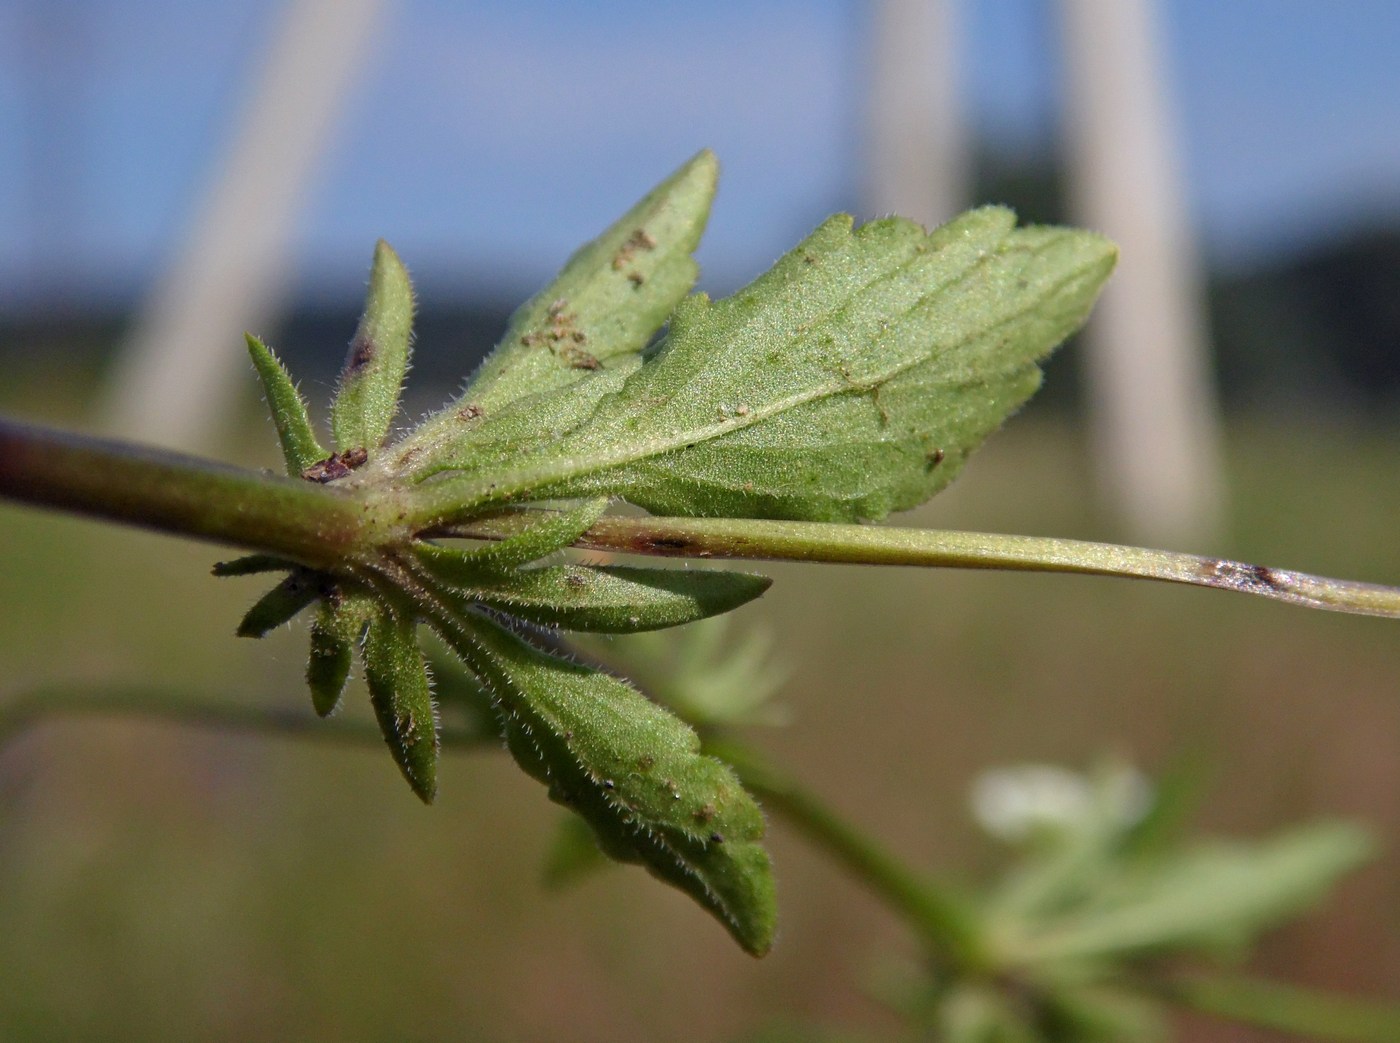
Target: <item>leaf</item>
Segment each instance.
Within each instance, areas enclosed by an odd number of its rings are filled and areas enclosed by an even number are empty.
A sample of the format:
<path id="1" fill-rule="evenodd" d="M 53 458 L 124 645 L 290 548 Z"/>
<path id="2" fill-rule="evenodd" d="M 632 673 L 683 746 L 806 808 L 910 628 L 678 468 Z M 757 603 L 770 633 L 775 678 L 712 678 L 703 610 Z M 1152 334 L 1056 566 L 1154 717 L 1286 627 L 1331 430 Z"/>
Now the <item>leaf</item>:
<path id="1" fill-rule="evenodd" d="M 1310 990 L 1286 984 L 1242 977 L 1206 978 L 1174 976 L 1170 983 L 1171 996 L 1180 1004 L 1217 1017 L 1283 1033 L 1342 1043 L 1393 1043 L 1400 1038 L 1400 1009 L 1392 1004 Z"/>
<path id="2" fill-rule="evenodd" d="M 1112 244 L 1088 232 L 1040 227 L 1016 229 L 1011 211 L 987 207 L 967 214 L 929 234 L 904 219 L 879 220 L 852 231 L 850 217 L 833 217 L 744 291 L 715 303 L 700 295 L 682 302 L 658 351 L 572 435 L 485 473 L 440 483 L 433 496 L 451 513 L 468 513 L 487 503 L 518 497 L 606 494 L 623 497 L 653 512 L 713 516 L 773 517 L 828 521 L 873 519 L 920 503 L 952 479 L 969 453 L 1039 387 L 1038 362 L 1082 323 L 1116 256 Z"/>
<path id="3" fill-rule="evenodd" d="M 765 830 L 762 814 L 727 765 L 699 752 L 699 739 L 691 728 L 620 680 L 546 654 L 496 624 L 476 616 L 459 620 L 438 616 L 434 621 L 442 635 L 490 689 L 504 720 L 507 746 L 524 771 L 548 785 L 551 799 L 579 813 L 592 827 L 603 850 L 615 860 L 641 863 L 661 879 L 687 893 L 722 922 L 745 950 L 759 956 L 770 948 L 776 915 L 770 863 L 760 842 Z"/>
<path id="4" fill-rule="evenodd" d="M 363 647 L 363 658 L 371 700 L 382 733 L 398 766 L 413 790 L 424 803 L 431 803 L 436 793 L 436 772 L 439 750 L 436 713 L 424 658 L 415 640 L 415 624 L 411 615 L 395 615 L 381 608 L 370 621 Z"/>
<path id="5" fill-rule="evenodd" d="M 1033 944 L 1038 960 L 1051 962 L 1129 952 L 1135 953 L 1242 944 L 1266 928 L 1282 923 L 1313 904 L 1344 875 L 1374 856 L 1374 843 L 1368 833 L 1352 824 L 1331 822 L 1301 827 L 1259 844 L 1203 844 L 1176 857 L 1158 861 L 1149 872 L 1134 874 L 1117 887 L 1100 887 L 1092 904 L 1074 911 L 1061 924 L 1044 932 Z"/>
<path id="6" fill-rule="evenodd" d="M 445 469 L 477 468 L 507 460 L 522 451 L 564 435 L 590 415 L 600 396 L 615 390 L 640 362 L 639 354 L 695 282 L 697 267 L 690 255 L 703 233 L 715 187 L 718 163 L 708 149 L 698 154 L 640 201 L 600 237 L 577 251 L 555 280 L 516 312 L 505 335 L 460 397 L 393 448 L 393 470 L 419 480 Z"/>
<path id="7" fill-rule="evenodd" d="M 296 478 L 305 469 L 328 455 L 319 443 L 309 418 L 306 404 L 284 366 L 261 340 L 251 334 L 245 334 L 249 354 L 264 388 L 289 475 Z"/>
<path id="8" fill-rule="evenodd" d="M 768 577 L 736 572 L 609 566 L 566 565 L 541 567 L 509 573 L 493 584 L 479 582 L 459 590 L 461 601 L 480 602 L 527 621 L 568 630 L 621 633 L 668 628 L 729 611 L 761 595 L 772 583 Z"/>
<path id="9" fill-rule="evenodd" d="M 367 594 L 342 590 L 337 599 L 325 598 L 311 627 L 310 648 L 306 676 L 315 712 L 322 717 L 330 716 L 337 708 L 351 668 L 354 649 L 359 646 L 374 611 L 374 602 Z"/>
<path id="10" fill-rule="evenodd" d="M 704 230 L 715 189 L 718 167 L 713 152 L 701 151 L 648 194 L 597 239 L 576 252 L 553 282 L 516 311 L 500 344 L 486 360 L 459 401 L 492 412 L 518 398 L 574 383 L 617 357 L 640 352 L 693 285 L 698 269 L 691 256 Z"/>
<path id="11" fill-rule="evenodd" d="M 274 629 L 288 622 L 321 595 L 319 576 L 307 569 L 297 569 L 291 573 L 250 608 L 241 621 L 236 633 L 240 637 L 261 638 Z"/>
<path id="12" fill-rule="evenodd" d="M 361 448 L 372 454 L 386 438 L 398 401 L 410 354 L 414 307 L 413 291 L 406 269 L 392 248 L 381 239 L 376 246 L 364 312 L 350 346 L 331 408 L 331 425 L 338 446 L 342 453 Z"/>
<path id="13" fill-rule="evenodd" d="M 631 356 L 585 377 L 576 384 L 522 397 L 489 414 L 476 405 L 446 411 L 425 422 L 415 433 L 390 447 L 386 454 L 386 470 L 418 482 L 448 470 L 483 471 L 493 466 L 500 467 L 528 452 L 558 441 L 589 420 L 602 398 L 617 391 L 641 365 L 640 357 Z"/>
<path id="14" fill-rule="evenodd" d="M 608 498 L 595 498 L 571 509 L 560 511 L 541 510 L 520 512 L 525 521 L 521 530 L 499 541 L 468 550 L 419 542 L 414 551 L 427 568 L 440 578 L 455 584 L 471 584 L 537 560 L 574 543 L 595 523 L 608 506 Z"/>

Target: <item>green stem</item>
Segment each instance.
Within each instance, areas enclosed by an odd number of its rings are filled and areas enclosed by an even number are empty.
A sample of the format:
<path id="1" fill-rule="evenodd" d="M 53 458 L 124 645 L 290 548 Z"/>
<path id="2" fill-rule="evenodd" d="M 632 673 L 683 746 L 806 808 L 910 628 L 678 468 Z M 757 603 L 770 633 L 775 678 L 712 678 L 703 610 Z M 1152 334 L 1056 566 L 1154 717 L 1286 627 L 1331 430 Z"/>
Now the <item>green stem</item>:
<path id="1" fill-rule="evenodd" d="M 792 824 L 815 846 L 827 853 L 919 933 L 931 950 L 963 972 L 973 972 L 987 968 L 987 957 L 971 905 L 944 886 L 915 874 L 871 839 L 834 813 L 819 797 L 782 775 L 746 747 L 723 743 L 706 743 L 706 751 L 730 764 L 746 787 L 764 802 L 766 808 Z"/>
<path id="2" fill-rule="evenodd" d="M 1244 592 L 1313 608 L 1400 619 L 1400 588 L 1323 577 L 1218 558 L 1057 538 L 792 521 L 652 517 L 600 519 L 576 544 L 590 549 L 671 556 L 1058 572 L 1140 578 Z M 493 538 L 507 527 L 503 520 L 453 528 L 452 534 Z"/>
<path id="3" fill-rule="evenodd" d="M 307 713 L 241 704 L 232 700 L 191 703 L 178 693 L 142 686 L 84 689 L 51 685 L 0 701 L 0 750 L 26 732 L 54 718 L 72 716 L 121 717 L 228 732 L 277 735 L 334 743 L 383 747 L 384 740 L 376 724 L 339 717 L 327 720 Z M 456 728 L 444 729 L 441 740 L 444 747 L 479 748 L 499 746 L 498 735 Z"/>
<path id="4" fill-rule="evenodd" d="M 350 495 L 336 488 L 244 470 L 193 457 L 51 430 L 0 419 L 0 497 L 281 555 L 314 567 L 331 566 L 392 528 L 384 502 Z"/>
<path id="5" fill-rule="evenodd" d="M 1288 985 L 1245 978 L 1178 979 L 1167 988 L 1166 995 L 1180 1004 L 1220 1018 L 1302 1036 L 1346 1043 L 1393 1043 L 1400 1038 L 1400 1011 L 1392 1006 L 1317 992 Z"/>

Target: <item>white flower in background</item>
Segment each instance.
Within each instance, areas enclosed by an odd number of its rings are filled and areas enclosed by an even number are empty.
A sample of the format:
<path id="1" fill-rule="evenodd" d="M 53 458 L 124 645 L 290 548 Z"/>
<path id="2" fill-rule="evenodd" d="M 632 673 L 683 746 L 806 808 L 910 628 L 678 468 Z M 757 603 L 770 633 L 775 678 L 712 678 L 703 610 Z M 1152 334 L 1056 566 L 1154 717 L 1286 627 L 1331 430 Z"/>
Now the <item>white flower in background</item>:
<path id="1" fill-rule="evenodd" d="M 974 781 L 969 799 L 975 821 L 990 835 L 1011 843 L 1020 843 L 1037 836 L 1073 833 L 1098 823 L 1122 830 L 1140 821 L 1151 807 L 1152 789 L 1148 779 L 1134 768 L 1119 763 L 1087 775 L 1054 765 L 1026 764 L 988 770 Z"/>

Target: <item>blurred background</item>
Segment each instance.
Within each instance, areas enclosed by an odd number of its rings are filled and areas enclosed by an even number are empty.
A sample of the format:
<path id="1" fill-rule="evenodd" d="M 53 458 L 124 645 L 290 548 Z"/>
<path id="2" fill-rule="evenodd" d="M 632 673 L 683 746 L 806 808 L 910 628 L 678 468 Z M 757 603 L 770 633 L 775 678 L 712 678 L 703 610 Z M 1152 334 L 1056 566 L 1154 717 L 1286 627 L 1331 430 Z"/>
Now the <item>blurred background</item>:
<path id="1" fill-rule="evenodd" d="M 759 273 L 832 210 L 939 221 L 976 202 L 1008 202 L 1027 220 L 1087 223 L 1121 242 L 1123 262 L 1092 329 L 1048 366 L 1046 392 L 986 448 L 958 485 L 900 523 L 1152 542 L 1349 577 L 1400 581 L 1400 8 L 1387 0 L 1158 0 L 716 0 L 704 5 L 431 2 L 427 0 L 0 0 L 0 406 L 12 415 L 275 467 L 278 456 L 240 341 L 244 328 L 264 334 L 288 360 L 315 408 L 324 407 L 356 319 L 375 238 L 390 240 L 412 269 L 422 298 L 409 416 L 437 407 L 492 345 L 512 307 L 546 282 L 568 255 L 701 146 L 717 150 L 724 174 L 701 257 L 703 290 L 726 294 Z M 535 880 L 556 814 L 537 786 L 491 753 L 449 758 L 437 807 L 418 807 L 381 752 L 195 733 L 146 723 L 62 719 L 0 749 L 0 1035 L 7 1039 L 737 1039 L 796 1012 L 876 1035 L 893 1025 L 867 986 L 912 946 L 897 924 L 774 824 L 784 926 L 774 955 L 755 965 L 685 900 L 623 869 L 556 895 Z M 778 567 L 773 591 L 736 620 L 774 633 L 794 723 L 757 741 L 914 863 L 972 875 L 992 860 L 965 813 L 966 784 L 984 767 L 1030 759 L 1082 764 L 1111 751 L 1154 771 L 1187 758 L 1202 771 L 1202 828 L 1252 835 L 1308 816 L 1358 816 L 1387 838 L 1386 854 L 1311 921 L 1278 934 L 1254 968 L 1315 985 L 1395 997 L 1400 960 L 1400 641 L 1393 626 L 1206 594 L 1100 580 Z M 37 685 L 146 682 L 202 700 L 300 707 L 304 634 L 280 633 L 255 647 L 231 635 L 257 585 L 208 577 L 209 548 L 0 507 L 0 701 Z M 1269 1039 L 1192 1021 L 1188 1039 Z"/>

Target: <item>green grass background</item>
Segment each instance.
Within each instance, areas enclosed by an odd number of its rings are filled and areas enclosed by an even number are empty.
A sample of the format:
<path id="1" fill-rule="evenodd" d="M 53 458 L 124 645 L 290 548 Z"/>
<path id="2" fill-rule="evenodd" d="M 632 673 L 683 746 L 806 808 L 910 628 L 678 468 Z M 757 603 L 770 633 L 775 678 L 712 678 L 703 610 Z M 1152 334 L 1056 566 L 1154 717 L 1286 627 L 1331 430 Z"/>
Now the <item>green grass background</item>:
<path id="1" fill-rule="evenodd" d="M 448 756 L 436 807 L 421 807 L 382 750 L 194 731 L 154 723 L 88 717 L 50 721 L 0 750 L 0 1040 L 730 1040 L 792 1015 L 879 1035 L 896 1025 L 866 988 L 891 962 L 915 955 L 902 927 L 776 821 L 772 828 L 783 924 L 772 956 L 755 963 L 691 903 L 632 868 L 609 870 L 562 894 L 541 887 L 539 870 L 558 816 L 541 789 L 493 751 Z M 987 767 L 1032 759 L 1082 765 L 1110 751 L 1153 771 L 1192 757 L 1206 775 L 1199 828 L 1251 836 L 1311 816 L 1345 815 L 1369 822 L 1386 841 L 1382 860 L 1350 880 L 1322 912 L 1272 937 L 1252 968 L 1296 981 L 1400 999 L 1400 628 L 1393 622 L 1321 614 L 1227 594 L 1101 579 L 780 565 L 772 592 L 736 616 L 737 625 L 769 627 L 793 676 L 783 695 L 794 723 L 755 737 L 774 757 L 915 865 L 973 877 L 994 863 L 995 850 L 970 825 L 964 796 L 971 777 Z M 233 629 L 260 582 L 209 577 L 218 548 L 6 506 L 0 509 L 0 701 L 39 684 L 107 685 L 146 681 L 192 699 L 311 709 L 301 680 L 306 633 L 296 624 L 259 643 L 234 639 Z M 1400 583 L 1400 428 L 1239 419 L 1230 428 L 1233 528 L 1220 546 L 1188 548 L 1328 574 Z M 1081 439 L 1067 423 L 1036 413 L 996 437 L 953 490 L 897 522 L 1095 538 L 1117 536 L 1094 510 Z M 250 424 L 243 462 L 275 466 L 271 428 Z M 52 418 L 62 405 L 13 388 L 1 397 L 31 416 Z M 1188 1039 L 1271 1039 L 1190 1021 Z M 349 712 L 366 716 L 359 688 Z"/>

